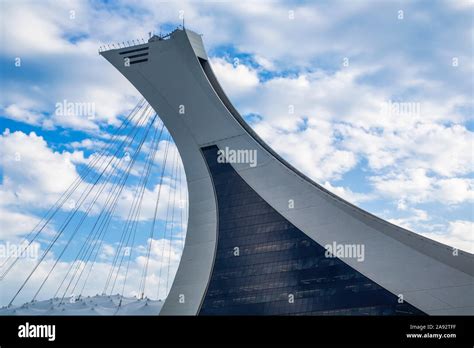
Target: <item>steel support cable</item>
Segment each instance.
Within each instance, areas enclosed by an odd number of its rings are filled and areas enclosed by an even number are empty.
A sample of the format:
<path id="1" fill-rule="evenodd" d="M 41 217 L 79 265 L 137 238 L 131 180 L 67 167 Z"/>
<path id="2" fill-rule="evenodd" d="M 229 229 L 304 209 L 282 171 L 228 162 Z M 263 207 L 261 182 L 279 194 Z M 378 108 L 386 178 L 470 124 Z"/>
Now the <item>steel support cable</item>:
<path id="1" fill-rule="evenodd" d="M 122 184 L 111 205 L 112 209 L 111 210 L 106 217 L 102 222 L 100 228 L 99 226 L 100 231 L 98 236 L 99 244 L 94 243 L 87 257 L 85 266 L 80 272 L 72 291 L 74 292 L 90 259 L 94 253 L 95 255 L 86 277 L 80 292 L 82 294 L 86 285 L 92 270 L 97 258 L 99 250 L 100 250 L 104 240 L 109 224 L 117 206 L 118 200 L 125 185 Z M 125 183 L 130 173 L 128 171 L 127 176 L 124 180 L 124 184 Z M 65 295 L 64 293 L 63 299 Z"/>
<path id="2" fill-rule="evenodd" d="M 136 209 L 135 216 L 130 229 L 129 236 L 131 232 L 133 235 L 130 248 L 127 239 L 127 248 L 131 249 L 128 258 L 127 267 L 124 280 L 122 292 L 122 297 L 128 273 L 131 257 L 132 252 L 135 239 L 138 223 L 140 216 L 143 198 L 150 175 L 152 166 L 154 162 L 155 157 L 159 142 L 163 131 L 164 125 L 163 125 L 160 132 L 159 137 L 157 137 L 157 127 L 154 136 L 154 143 L 152 143 L 152 150 L 149 154 L 147 161 L 143 179 L 143 183 L 140 187 L 141 189 L 137 197 L 137 204 Z M 120 270 L 124 255 L 122 257 L 117 273 L 118 274 Z M 114 282 L 114 286 L 112 288 L 112 293 L 115 285 L 116 278 Z"/>
<path id="3" fill-rule="evenodd" d="M 87 251 L 90 246 L 90 241 L 94 240 L 97 237 L 100 227 L 96 229 L 97 222 L 100 221 L 102 222 L 102 218 L 109 205 L 110 200 L 112 196 L 113 197 L 116 190 L 122 179 L 126 174 L 128 170 L 123 170 L 119 177 L 118 175 L 116 182 L 112 181 L 112 189 L 108 192 L 108 196 L 101 211 L 98 216 L 94 225 L 91 230 L 86 239 L 82 244 L 81 247 L 72 263 L 62 281 L 58 287 L 54 297 L 57 297 L 58 294 L 67 278 L 68 278 L 73 268 L 74 268 L 74 272 L 70 280 L 66 289 L 66 293 L 80 266 L 80 262 L 77 261 L 87 254 Z"/>
<path id="4" fill-rule="evenodd" d="M 149 241 L 147 251 L 146 261 L 144 269 L 142 273 L 142 280 L 141 280 L 139 293 L 141 294 L 141 298 L 145 297 L 144 296 L 146 280 L 147 275 L 152 243 L 153 239 L 158 209 L 163 181 L 164 174 L 167 161 L 169 146 L 170 142 L 168 137 L 168 141 L 166 141 L 164 156 L 164 160 L 162 164 L 162 168 L 161 172 L 160 179 L 157 196 L 152 223 L 150 231 Z"/>
<path id="5" fill-rule="evenodd" d="M 124 186 L 122 185 L 119 191 L 115 196 L 110 206 L 111 208 L 107 213 L 106 217 L 102 220 L 99 228 L 99 232 L 98 237 L 99 243 L 95 243 L 92 245 L 88 245 L 88 250 L 85 254 L 87 255 L 86 260 L 85 266 L 81 269 L 78 277 L 72 291 L 74 292 L 84 272 L 87 267 L 92 256 L 94 253 L 94 256 L 90 267 L 82 286 L 80 293 L 82 294 L 86 285 L 95 263 L 97 259 L 98 253 L 101 248 L 109 225 L 112 217 L 114 215 L 118 200 L 122 191 Z M 163 123 L 161 127 L 164 127 Z M 115 256 L 114 261 L 115 263 Z M 127 175 L 128 178 L 128 172 Z"/>
<path id="6" fill-rule="evenodd" d="M 84 201 L 103 175 L 108 168 L 110 164 L 116 157 L 121 147 L 119 147 L 114 154 L 96 180 L 91 186 L 83 198 L 84 192 L 82 193 L 80 199 L 79 197 L 80 202 L 69 217 L 63 224 L 61 227 L 60 232 L 58 232 L 53 240 L 47 248 L 43 253 L 39 260 L 20 287 L 8 305 L 11 305 L 15 299 L 24 287 L 31 277 L 36 270 L 42 262 L 60 236 L 61 236 L 65 229 L 81 206 Z M 132 144 L 134 139 L 138 132 L 136 131 L 131 140 Z M 125 140 L 121 143 L 125 143 L 126 138 Z"/>
<path id="7" fill-rule="evenodd" d="M 59 261 L 65 252 L 72 241 L 74 237 L 92 209 L 92 208 L 96 203 L 98 199 L 106 187 L 104 183 L 96 193 L 92 200 L 87 209 L 82 215 L 80 220 L 63 249 L 56 259 L 51 270 L 50 270 L 32 299 L 35 300 L 37 296 L 50 276 L 57 265 Z M 117 169 L 124 157 L 120 157 L 115 166 Z M 113 176 L 114 172 L 111 170 L 109 178 Z M 71 266 L 75 264 L 72 262 Z M 92 232 L 89 234 L 89 237 Z"/>
<path id="8" fill-rule="evenodd" d="M 160 267 L 158 279 L 158 299 L 161 285 L 161 279 L 163 264 L 165 256 L 164 257 L 165 249 L 165 244 L 168 227 L 170 203 L 171 199 L 171 191 L 169 191 L 168 194 L 168 199 L 166 213 L 164 228 L 163 236 L 163 240 L 161 254 Z M 174 162 L 174 160 L 171 161 Z M 173 172 L 173 167 L 172 170 Z"/>
<path id="9" fill-rule="evenodd" d="M 98 256 L 99 252 L 101 249 L 109 224 L 117 206 L 117 203 L 122 191 L 124 186 L 122 186 L 113 203 L 112 202 L 113 207 L 111 212 L 108 215 L 106 219 L 104 224 L 100 227 L 100 233 L 98 238 L 100 242 L 97 246 L 94 244 L 87 258 L 86 266 L 90 258 L 94 253 L 94 257 L 81 289 L 80 294 L 82 294 L 89 278 Z M 80 272 L 72 291 L 74 292 L 86 267 L 84 267 Z M 64 299 L 64 294 L 63 297 Z"/>
<path id="10" fill-rule="evenodd" d="M 117 250 L 117 254 L 120 250 L 124 250 L 119 257 L 120 260 L 115 274 L 114 280 L 112 284 L 111 291 L 112 295 L 124 259 L 126 250 L 129 250 L 129 244 L 131 235 L 137 221 L 137 214 L 139 214 L 139 210 L 141 206 L 140 195 L 139 191 L 142 191 L 137 188 L 137 191 L 135 195 L 134 200 L 131 207 L 129 220 L 127 221 L 126 228 L 124 229 L 126 240 L 126 242 L 124 237 L 125 246 L 125 250 L 123 242 Z"/>
<path id="11" fill-rule="evenodd" d="M 10 256 L 5 259 L 0 266 L 2 269 L 13 257 L 14 259 L 13 263 L 0 276 L 1 281 L 14 265 L 19 258 L 20 255 L 28 248 L 29 248 L 46 226 L 54 216 L 75 191 L 89 174 L 95 166 L 98 161 L 103 158 L 105 154 L 117 139 L 122 128 L 127 126 L 130 121 L 135 117 L 135 113 L 140 104 L 139 102 L 132 111 L 113 134 L 110 142 L 103 146 L 100 154 L 92 159 L 79 174 L 70 186 L 63 192 L 59 198 L 47 212 L 43 217 L 28 234 L 24 239 L 29 241 L 17 255 L 18 256 Z M 44 222 L 41 228 L 36 233 L 33 238 L 34 239 L 29 240 L 31 236 L 42 222 Z M 45 218 L 50 214 L 49 218 Z M 143 103 L 144 99 L 142 99 Z"/>
<path id="12" fill-rule="evenodd" d="M 81 171 L 73 182 L 61 195 L 58 199 L 48 210 L 42 218 L 28 234 L 24 239 L 28 240 L 33 233 L 36 229 L 46 218 L 49 214 L 57 205 L 61 206 L 67 199 L 69 197 L 64 198 L 70 190 L 74 190 L 79 186 L 75 184 L 83 180 L 91 171 L 100 158 L 104 155 L 113 144 L 118 136 L 121 129 L 128 124 L 130 120 L 134 118 L 137 108 L 141 108 L 140 103 L 145 103 L 143 98 L 132 110 L 129 114 L 123 121 L 119 128 L 117 128 L 112 136 L 111 141 L 104 145 L 100 151 L 99 155 L 94 157 L 92 161 L 87 164 Z M 4 267 L 2 266 L 8 261 L 5 260 L 0 267 Z"/>
<path id="13" fill-rule="evenodd" d="M 158 280 L 158 294 L 157 298 L 159 299 L 160 288 L 161 284 L 161 278 L 164 259 L 165 245 L 166 238 L 168 225 L 169 212 L 171 197 L 171 191 L 169 191 L 168 194 L 168 202 L 166 212 L 166 216 L 164 228 L 164 232 L 163 239 L 161 255 L 162 259 L 160 264 L 160 268 Z M 173 167 L 172 168 L 171 178 L 174 174 L 173 173 Z M 173 166 L 174 160 L 173 158 L 172 162 L 172 166 Z"/>
<path id="14" fill-rule="evenodd" d="M 135 198 L 133 201 L 122 232 L 118 247 L 117 248 L 117 252 L 115 253 L 113 261 L 107 279 L 103 292 L 106 293 L 113 275 L 116 273 L 115 271 L 118 262 L 120 258 L 121 251 L 123 250 L 123 246 L 128 235 L 128 233 L 131 219 L 135 210 Z M 115 285 L 115 279 L 113 283 Z M 119 269 L 117 273 L 118 274 Z M 113 278 L 116 279 L 116 277 Z"/>
<path id="15" fill-rule="evenodd" d="M 118 199 L 119 199 L 124 186 L 123 185 L 112 203 L 112 210 L 108 214 L 100 228 L 98 237 L 99 243 L 94 243 L 88 252 L 84 268 L 80 270 L 73 288 L 71 293 L 75 293 L 74 292 L 81 279 L 84 272 L 87 267 L 92 256 L 94 253 L 94 257 L 90 266 L 86 277 L 84 281 L 80 292 L 78 293 L 82 294 L 92 271 L 94 265 L 97 259 L 98 254 L 101 249 L 105 237 L 111 220 L 117 206 Z M 64 297 L 68 289 L 67 287 L 63 295 L 64 299 Z"/>
<path id="16" fill-rule="evenodd" d="M 173 192 L 172 214 L 171 217 L 170 239 L 169 244 L 168 261 L 167 268 L 166 289 L 165 295 L 168 291 L 169 277 L 170 272 L 171 256 L 172 248 L 173 236 L 174 226 L 175 228 L 174 220 L 176 201 L 176 193 L 177 189 L 176 187 L 177 179 L 176 179 L 178 174 L 177 173 L 179 169 L 178 167 L 179 161 L 179 157 L 177 151 L 176 153 L 176 157 L 175 164 L 176 170 L 175 175 L 173 178 L 175 186 Z"/>
<path id="17" fill-rule="evenodd" d="M 93 206 L 103 191 L 106 185 L 102 185 L 99 191 L 97 191 L 92 201 L 85 212 L 83 213 L 79 222 L 76 226 L 74 230 L 69 239 L 56 259 L 52 267 L 45 278 L 43 280 L 39 288 L 36 292 L 32 299 L 34 301 L 46 282 L 49 278 L 61 258 L 72 241 L 74 237 L 90 212 Z M 72 266 L 74 265 L 74 261 L 71 265 Z"/>
<path id="18" fill-rule="evenodd" d="M 80 185 L 88 174 L 91 172 L 95 165 L 103 156 L 107 151 L 105 148 L 100 155 L 94 158 L 92 162 L 87 165 L 87 170 L 84 177 L 79 176 L 76 179 L 76 183 L 69 193 L 64 197 L 62 202 L 57 206 L 52 214 L 45 222 L 41 228 L 29 242 L 25 247 L 23 251 L 27 249 L 36 239 L 45 227 L 59 210 L 62 206 L 70 197 Z M 18 259 L 17 257 L 0 276 L 0 280 L 4 278 L 8 274 L 15 264 Z"/>
<path id="19" fill-rule="evenodd" d="M 73 277 L 72 276 L 68 285 L 63 294 L 62 300 L 61 300 L 62 302 L 69 288 L 72 283 L 73 278 L 74 279 L 76 272 L 75 273 Z M 76 287 L 80 278 L 78 276 L 78 278 L 74 287 L 73 292 Z M 163 123 L 161 126 L 160 138 L 161 136 L 161 134 L 164 127 Z M 156 138 L 157 130 L 159 128 L 156 128 L 154 138 Z M 94 224 L 94 228 L 96 225 L 98 220 L 96 220 L 96 224 Z M 126 180 L 122 183 L 125 184 Z M 91 244 L 88 244 L 88 248 L 90 245 Z M 89 256 L 87 257 L 90 257 L 90 253 Z M 126 172 L 129 173 L 129 171 Z M 128 178 L 128 175 L 127 176 Z M 123 186 L 122 187 L 123 189 Z M 121 190 L 120 191 L 121 193 Z M 83 269 L 84 271 L 84 268 Z M 76 270 L 77 272 L 77 269 Z M 82 275 L 82 272 L 81 273 Z"/>
<path id="20" fill-rule="evenodd" d="M 90 250 L 86 260 L 86 267 L 93 253 L 94 254 L 94 258 L 81 290 L 80 293 L 82 294 L 97 258 L 99 250 L 101 250 L 102 245 L 111 220 L 115 212 L 117 205 L 118 200 L 125 185 L 121 185 L 119 192 L 116 195 L 111 205 L 112 209 L 111 210 L 101 224 L 99 233 L 98 237 L 99 241 L 99 244 L 94 244 Z M 74 291 L 78 284 L 83 272 L 85 269 L 84 267 L 80 272 L 72 291 Z"/>
<path id="21" fill-rule="evenodd" d="M 127 278 L 129 270 L 130 262 L 131 258 L 132 250 L 134 244 L 136 232 L 136 227 L 133 231 L 133 235 L 132 239 L 130 252 L 129 252 L 127 265 L 124 279 L 122 289 L 119 303 L 116 311 L 115 313 L 116 315 L 118 311 L 121 306 Z M 113 291 L 113 286 L 111 291 L 112 293 Z M 115 286 L 115 281 L 114 284 Z"/>
<path id="22" fill-rule="evenodd" d="M 128 275 L 131 258 L 132 253 L 135 240 L 138 221 L 140 215 L 141 205 L 143 194 L 140 200 L 140 205 L 138 209 L 137 218 L 134 226 L 132 226 L 133 234 L 132 240 L 130 244 L 130 251 L 128 257 L 127 265 L 126 269 L 123 283 L 122 288 L 119 305 L 118 304 L 117 311 L 114 313 L 116 314 L 121 306 L 124 292 L 127 279 Z M 120 264 L 117 274 L 117 276 L 121 266 Z M 112 287 L 111 293 L 112 292 L 113 292 L 114 287 Z M 114 286 L 115 286 L 115 280 L 114 282 Z"/>
<path id="23" fill-rule="evenodd" d="M 83 243 L 73 262 L 69 268 L 68 271 L 56 291 L 55 296 L 56 297 L 73 268 L 74 268 L 74 272 L 67 286 L 66 291 L 70 288 L 71 283 L 75 277 L 79 268 L 80 268 L 80 263 L 77 261 L 87 255 L 88 251 L 91 246 L 90 241 L 94 240 L 98 235 L 100 228 L 102 224 L 105 219 L 103 214 L 110 212 L 109 204 L 114 197 L 114 195 L 122 181 L 125 176 L 129 177 L 127 176 L 131 168 L 130 166 L 123 170 L 116 178 L 116 182 L 112 181 L 112 186 L 108 193 L 108 195 L 102 208 L 93 226 L 86 239 Z M 116 167 L 122 162 L 119 161 Z M 100 224 L 98 224 L 100 220 Z"/>
<path id="24" fill-rule="evenodd" d="M 106 284 L 103 292 L 105 293 L 108 286 L 110 282 L 111 277 L 115 268 L 115 266 L 119 256 L 118 255 L 118 249 L 116 254 L 115 254 L 113 262 L 111 266 L 111 269 L 107 278 Z M 126 221 L 127 221 L 121 236 L 121 238 L 119 242 L 119 247 L 121 247 L 122 246 L 124 241 L 125 241 L 126 233 L 129 223 L 129 219 L 131 218 L 131 212 L 129 212 L 129 214 Z"/>
<path id="25" fill-rule="evenodd" d="M 133 229 L 133 235 L 131 243 L 130 250 L 128 257 L 127 265 L 123 283 L 122 288 L 119 305 L 118 304 L 117 311 L 114 313 L 116 314 L 121 306 L 124 292 L 127 279 L 129 271 L 130 262 L 136 235 L 137 225 L 136 223 Z M 141 203 L 138 214 L 138 218 L 139 216 L 141 207 Z M 112 287 L 112 291 L 113 293 L 113 289 Z"/>
<path id="26" fill-rule="evenodd" d="M 119 244 L 119 249 L 118 249 L 116 254 L 115 254 L 113 262 L 111 266 L 111 270 L 109 271 L 109 275 L 107 279 L 106 286 L 106 288 L 104 288 L 104 292 L 105 292 L 107 287 L 108 287 L 109 280 L 111 276 L 111 274 L 115 267 L 116 261 L 117 263 L 118 254 L 118 250 L 121 250 L 125 237 L 125 232 L 127 229 L 129 224 L 129 220 L 131 217 L 131 212 L 129 212 L 126 222 L 124 230 L 122 233 L 121 238 Z M 137 193 L 138 191 L 139 185 L 137 188 Z M 131 203 L 134 204 L 134 201 Z"/>
<path id="27" fill-rule="evenodd" d="M 76 214 L 79 210 L 82 205 L 86 200 L 91 192 L 93 191 L 100 180 L 106 174 L 106 178 L 113 176 L 113 170 L 107 175 L 107 170 L 109 166 L 115 167 L 117 158 L 117 153 L 123 149 L 121 145 L 111 157 L 109 161 L 106 166 L 99 175 L 89 188 L 89 189 L 82 192 L 78 200 L 79 202 L 72 213 L 70 213 L 69 217 L 64 221 L 60 228 L 60 234 L 62 234 L 65 230 Z M 134 134 L 128 144 L 133 144 L 135 138 L 139 133 L 139 128 L 137 128 Z M 146 118 L 148 108 L 146 108 L 141 118 L 140 122 L 143 120 L 147 121 L 147 116 Z M 50 243 L 50 248 L 56 242 L 57 238 Z M 126 144 L 125 139 L 121 144 Z M 119 158 L 119 163 L 121 160 Z M 139 122 L 138 126 L 140 126 Z M 44 252 L 47 253 L 47 251 Z"/>
<path id="28" fill-rule="evenodd" d="M 85 200 L 96 185 L 110 164 L 116 157 L 115 157 L 118 152 L 121 148 L 120 146 L 112 158 L 104 169 L 101 174 L 87 192 L 87 193 L 82 200 L 84 191 L 80 198 L 80 202 L 67 221 L 65 221 L 61 227 L 60 231 L 59 231 L 54 239 L 50 244 L 43 254 L 40 259 L 31 272 L 11 301 L 10 304 L 13 302 L 16 297 L 21 291 L 38 267 L 42 262 L 55 243 L 58 239 L 63 233 L 65 229 L 79 209 Z M 131 143 L 133 140 L 138 133 L 137 131 L 132 138 Z"/>
<path id="29" fill-rule="evenodd" d="M 82 257 L 86 259 L 84 266 L 80 271 L 72 291 L 74 291 L 95 249 L 97 243 L 90 243 L 91 240 L 100 240 L 99 249 L 102 244 L 103 237 L 105 237 L 104 228 L 107 228 L 114 211 L 119 198 L 131 170 L 131 165 L 122 174 L 116 185 L 111 189 L 104 205 L 89 234 L 88 238 L 77 255 L 75 261 Z M 80 269 L 79 264 L 77 264 L 73 274 L 63 294 L 63 299 Z M 161 122 L 161 133 L 164 126 Z M 58 289 L 58 293 L 62 285 L 62 283 Z M 95 230 L 94 234 L 91 233 Z M 83 287 L 84 289 L 85 283 Z"/>

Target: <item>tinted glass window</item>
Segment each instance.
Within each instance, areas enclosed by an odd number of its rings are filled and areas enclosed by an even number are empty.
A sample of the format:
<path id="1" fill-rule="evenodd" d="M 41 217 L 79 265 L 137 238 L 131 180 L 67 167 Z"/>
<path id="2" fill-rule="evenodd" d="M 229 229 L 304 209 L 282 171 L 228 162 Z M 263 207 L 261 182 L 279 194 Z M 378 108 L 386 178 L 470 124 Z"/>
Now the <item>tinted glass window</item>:
<path id="1" fill-rule="evenodd" d="M 327 258 L 323 247 L 308 237 L 289 222 L 262 199 L 239 175 L 230 164 L 217 162 L 217 146 L 211 146 L 202 149 L 213 179 L 218 203 L 218 239 L 216 257 L 209 285 L 200 312 L 204 315 L 397 315 L 425 314 L 408 303 L 398 303 L 398 297 L 383 288 L 337 258 Z"/>

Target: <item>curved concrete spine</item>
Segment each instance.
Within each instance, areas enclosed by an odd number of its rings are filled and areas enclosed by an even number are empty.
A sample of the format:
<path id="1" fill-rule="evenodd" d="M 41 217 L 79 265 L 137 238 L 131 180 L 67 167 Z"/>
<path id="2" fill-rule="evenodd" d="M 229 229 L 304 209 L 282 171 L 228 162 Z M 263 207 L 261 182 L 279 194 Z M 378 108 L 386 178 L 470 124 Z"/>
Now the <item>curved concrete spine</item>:
<path id="1" fill-rule="evenodd" d="M 217 238 L 217 205 L 211 178 L 200 150 L 204 146 L 216 144 L 221 150 L 225 148 L 257 151 L 257 165 L 253 168 L 247 163 L 231 164 L 242 178 L 263 198 L 284 217 L 320 245 L 336 244 L 363 244 L 365 248 L 365 261 L 359 262 L 353 258 L 343 258 L 344 262 L 396 295 L 402 294 L 405 300 L 428 314 L 474 314 L 474 301 L 471 295 L 474 289 L 474 255 L 461 251 L 453 252 L 453 248 L 431 240 L 391 224 L 356 207 L 324 189 L 296 170 L 267 146 L 246 124 L 225 95 L 210 67 L 200 36 L 190 31 L 176 30 L 167 40 L 151 39 L 148 44 L 101 52 L 139 91 L 159 114 L 175 141 L 183 161 L 186 174 L 189 194 L 189 220 L 184 252 L 172 287 L 161 314 L 193 315 L 198 313 L 211 274 Z M 134 56 L 133 50 L 147 51 L 146 61 L 127 65 L 123 57 Z M 289 209 L 288 202 L 291 198 L 295 208 Z"/>

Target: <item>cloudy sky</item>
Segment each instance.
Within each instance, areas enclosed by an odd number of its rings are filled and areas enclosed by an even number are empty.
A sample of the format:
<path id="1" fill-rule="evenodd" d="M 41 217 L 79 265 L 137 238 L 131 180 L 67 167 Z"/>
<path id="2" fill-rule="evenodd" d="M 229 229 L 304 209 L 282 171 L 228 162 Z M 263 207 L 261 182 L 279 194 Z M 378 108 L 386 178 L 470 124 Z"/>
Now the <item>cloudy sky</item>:
<path id="1" fill-rule="evenodd" d="M 473 233 L 473 71 L 473 1 L 322 1 L 318 2 L 238 1 L 175 2 L 149 1 L 10 1 L 0 0 L 1 42 L 0 146 L 1 152 L 0 215 L 2 241 L 17 241 L 31 230 L 48 208 L 71 183 L 79 170 L 109 138 L 109 134 L 140 100 L 139 94 L 97 51 L 101 45 L 147 38 L 149 33 L 170 32 L 185 19 L 186 27 L 202 34 L 214 70 L 232 101 L 259 135 L 292 164 L 330 190 L 384 219 L 465 251 L 474 252 Z M 158 255 L 164 244 L 172 256 L 151 266 L 149 296 L 156 297 L 157 271 L 163 264 L 174 272 L 179 259 L 184 229 L 182 225 L 176 229 L 176 238 L 170 242 L 166 237 L 153 239 L 152 252 Z M 65 101 L 94 105 L 95 117 L 56 115 L 56 105 Z M 130 270 L 131 284 L 138 282 L 149 240 L 144 237 L 136 243 Z M 96 271 L 105 276 L 117 242 L 111 239 L 104 244 Z M 28 267 L 24 267 L 13 277 L 4 279 L 5 289 L 16 289 L 26 275 Z M 164 194 L 170 195 L 181 187 L 168 170 Z M 73 260 L 66 258 L 58 263 L 54 277 L 61 279 Z M 153 201 L 144 199 L 143 229 L 153 214 Z M 132 201 L 134 185 L 133 181 L 124 189 L 123 202 Z M 49 255 L 41 266 L 46 273 L 56 261 L 54 253 Z M 144 194 L 153 197 L 159 185 L 155 177 Z M 166 141 L 159 143 L 156 167 L 160 166 Z M 33 277 L 31 290 L 25 289 L 24 299 L 30 297 L 39 281 Z M 54 279 L 45 286 L 44 298 L 54 292 Z M 118 208 L 117 220 L 126 219 L 127 210 Z M 89 292 L 99 292 L 103 284 L 98 281 Z M 1 299 L 2 305 L 13 293 L 6 290 Z M 131 285 L 126 287 L 127 294 L 135 294 L 137 289 Z M 162 206 L 159 216 L 163 218 L 166 208 Z M 50 234 L 54 235 L 56 227 L 52 224 Z M 178 210 L 184 210 L 180 200 Z"/>

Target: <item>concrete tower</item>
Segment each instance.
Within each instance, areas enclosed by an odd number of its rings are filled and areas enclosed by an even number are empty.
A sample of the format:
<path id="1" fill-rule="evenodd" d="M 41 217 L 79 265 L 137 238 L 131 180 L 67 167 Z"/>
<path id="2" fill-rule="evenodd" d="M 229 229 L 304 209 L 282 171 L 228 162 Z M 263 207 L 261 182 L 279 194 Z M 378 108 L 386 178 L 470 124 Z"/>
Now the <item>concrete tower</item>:
<path id="1" fill-rule="evenodd" d="M 189 193 L 189 220 L 184 250 L 175 279 L 161 313 L 165 315 L 228 314 L 270 315 L 279 314 L 359 315 L 474 314 L 473 255 L 452 248 L 391 224 L 349 203 L 328 191 L 298 171 L 272 150 L 245 122 L 226 96 L 213 73 L 200 35 L 188 30 L 176 30 L 166 37 L 153 36 L 146 44 L 104 51 L 100 53 L 133 84 L 160 116 L 175 141 L 184 165 Z"/>

